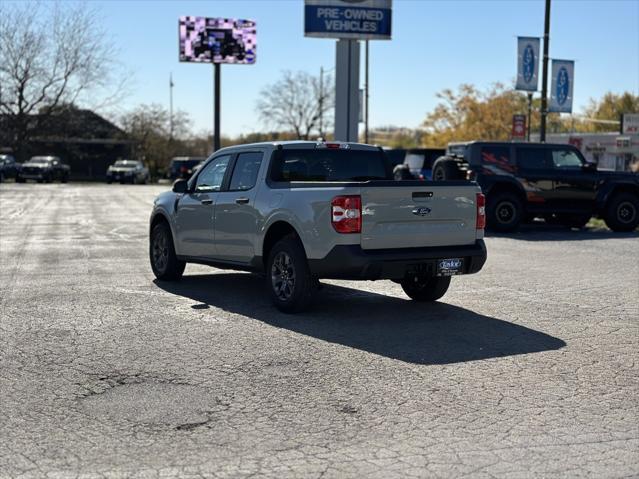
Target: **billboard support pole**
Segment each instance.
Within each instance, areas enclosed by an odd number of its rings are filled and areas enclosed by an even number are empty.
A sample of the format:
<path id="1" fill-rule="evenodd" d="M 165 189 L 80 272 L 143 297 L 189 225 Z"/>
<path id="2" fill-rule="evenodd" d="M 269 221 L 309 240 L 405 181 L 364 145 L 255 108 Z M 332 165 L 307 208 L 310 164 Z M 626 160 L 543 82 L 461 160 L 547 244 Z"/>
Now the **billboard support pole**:
<path id="1" fill-rule="evenodd" d="M 213 151 L 216 151 L 220 149 L 220 113 L 221 93 L 220 95 L 221 87 L 221 63 L 214 63 L 214 120 L 213 143 Z"/>
<path id="2" fill-rule="evenodd" d="M 530 142 L 531 129 L 532 117 L 532 105 L 533 93 L 529 92 L 527 96 L 528 98 L 528 112 L 527 133 L 527 141 Z"/>
<path id="3" fill-rule="evenodd" d="M 546 128 L 547 106 L 547 88 L 548 68 L 549 46 L 550 14 L 551 0 L 546 0 L 545 3 L 544 39 L 543 50 L 542 87 L 541 98 L 541 112 L 540 135 L 540 142 L 544 143 L 546 139 Z"/>

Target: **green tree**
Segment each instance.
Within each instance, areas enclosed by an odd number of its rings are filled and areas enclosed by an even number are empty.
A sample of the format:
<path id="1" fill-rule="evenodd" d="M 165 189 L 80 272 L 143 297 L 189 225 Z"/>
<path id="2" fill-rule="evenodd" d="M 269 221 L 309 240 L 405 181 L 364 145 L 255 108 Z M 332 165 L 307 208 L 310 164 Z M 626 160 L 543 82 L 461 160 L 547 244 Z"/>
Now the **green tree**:
<path id="1" fill-rule="evenodd" d="M 639 95 L 635 95 L 630 92 L 626 92 L 619 94 L 608 92 L 598 101 L 592 98 L 584 111 L 584 116 L 591 119 L 600 120 L 619 121 L 623 113 L 639 113 Z M 592 122 L 588 122 L 586 127 L 588 131 L 618 131 L 619 127 L 613 124 L 609 124 Z"/>

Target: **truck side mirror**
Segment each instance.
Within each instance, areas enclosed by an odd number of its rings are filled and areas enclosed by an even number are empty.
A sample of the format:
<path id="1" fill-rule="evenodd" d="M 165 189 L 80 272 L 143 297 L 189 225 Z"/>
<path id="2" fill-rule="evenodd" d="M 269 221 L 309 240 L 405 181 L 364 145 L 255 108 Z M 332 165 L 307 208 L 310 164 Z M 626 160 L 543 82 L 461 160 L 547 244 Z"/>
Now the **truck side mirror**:
<path id="1" fill-rule="evenodd" d="M 188 190 L 188 181 L 183 179 L 179 179 L 174 182 L 172 189 L 173 193 L 186 193 Z"/>
<path id="2" fill-rule="evenodd" d="M 587 171 L 597 171 L 597 164 L 592 162 L 587 162 L 585 163 L 584 163 L 582 168 Z"/>

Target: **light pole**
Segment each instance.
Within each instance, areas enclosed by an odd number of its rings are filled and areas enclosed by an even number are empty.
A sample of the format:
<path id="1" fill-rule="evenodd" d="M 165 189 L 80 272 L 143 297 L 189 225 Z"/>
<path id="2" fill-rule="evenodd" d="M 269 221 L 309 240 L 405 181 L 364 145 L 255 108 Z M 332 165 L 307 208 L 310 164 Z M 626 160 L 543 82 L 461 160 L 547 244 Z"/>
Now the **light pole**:
<path id="1" fill-rule="evenodd" d="M 542 77 L 541 108 L 540 137 L 540 141 L 543 143 L 546 139 L 546 128 L 547 106 L 547 84 L 548 68 L 549 46 L 550 14 L 551 0 L 546 0 L 545 3 L 544 39 L 544 43 Z"/>

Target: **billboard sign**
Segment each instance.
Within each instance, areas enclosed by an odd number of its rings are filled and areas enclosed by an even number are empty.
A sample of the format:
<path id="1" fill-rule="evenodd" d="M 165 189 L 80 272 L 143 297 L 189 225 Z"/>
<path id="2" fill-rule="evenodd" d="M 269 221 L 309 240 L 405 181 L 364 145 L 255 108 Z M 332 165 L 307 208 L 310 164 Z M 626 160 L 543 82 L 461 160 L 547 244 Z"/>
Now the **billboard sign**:
<path id="1" fill-rule="evenodd" d="M 196 17 L 192 16 L 181 16 L 179 20 L 179 62 L 212 63 L 253 64 L 256 60 L 256 25 L 254 21 L 241 19 Z"/>
<path id="2" fill-rule="evenodd" d="M 635 113 L 636 114 L 623 114 L 622 119 L 622 135 L 639 135 L 639 114 Z"/>
<path id="3" fill-rule="evenodd" d="M 526 115 L 516 114 L 518 115 L 513 115 L 512 126 L 512 131 L 511 133 L 512 139 L 517 139 L 521 140 L 525 139 L 526 133 Z"/>
<path id="4" fill-rule="evenodd" d="M 305 0 L 305 36 L 310 37 L 367 40 L 381 39 L 386 40 L 391 39 L 392 0 Z"/>
<path id="5" fill-rule="evenodd" d="M 540 39 L 533 37 L 518 37 L 518 48 L 517 63 L 518 61 L 516 90 L 531 91 L 537 91 L 538 82 Z"/>
<path id="6" fill-rule="evenodd" d="M 550 102 L 548 112 L 572 113 L 573 94 L 574 74 L 574 61 L 562 60 L 557 60 L 553 59 L 551 71 L 552 76 Z"/>

